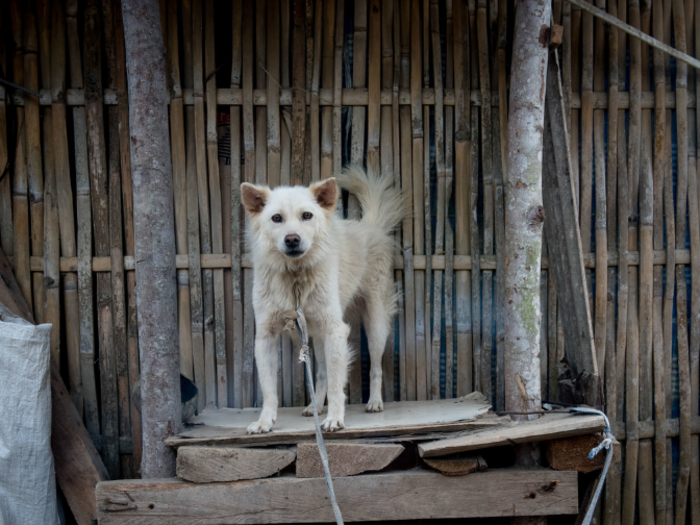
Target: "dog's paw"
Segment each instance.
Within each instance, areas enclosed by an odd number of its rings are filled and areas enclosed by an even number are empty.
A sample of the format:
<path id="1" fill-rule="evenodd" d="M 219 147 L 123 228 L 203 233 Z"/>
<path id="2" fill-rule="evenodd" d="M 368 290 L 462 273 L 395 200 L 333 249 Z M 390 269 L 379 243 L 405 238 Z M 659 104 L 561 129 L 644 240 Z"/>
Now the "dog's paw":
<path id="1" fill-rule="evenodd" d="M 342 420 L 336 419 L 330 417 L 326 418 L 322 424 L 322 430 L 329 432 L 333 432 L 344 428 L 344 423 Z"/>
<path id="2" fill-rule="evenodd" d="M 383 401 L 380 399 L 376 400 L 370 400 L 366 406 L 365 410 L 370 413 L 383 412 Z"/>
<path id="3" fill-rule="evenodd" d="M 264 420 L 262 419 L 250 424 L 247 428 L 247 434 L 256 434 L 267 433 L 271 431 L 274 421 L 268 419 Z"/>
<path id="4" fill-rule="evenodd" d="M 302 416 L 307 417 L 313 417 L 314 413 L 313 406 L 314 405 L 310 404 L 302 411 Z M 319 415 L 323 414 L 324 407 L 319 407 L 318 409 L 318 413 Z"/>

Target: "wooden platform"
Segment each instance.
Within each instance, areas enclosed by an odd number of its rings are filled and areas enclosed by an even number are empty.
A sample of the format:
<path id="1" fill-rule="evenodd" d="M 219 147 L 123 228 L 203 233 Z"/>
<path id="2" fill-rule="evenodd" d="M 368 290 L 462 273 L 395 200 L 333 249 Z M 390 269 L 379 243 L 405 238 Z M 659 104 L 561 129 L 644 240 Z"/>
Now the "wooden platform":
<path id="1" fill-rule="evenodd" d="M 503 469 L 457 477 L 450 477 L 420 469 L 413 470 L 338 478 L 333 482 L 338 502 L 346 521 L 365 521 L 520 516 L 540 516 L 578 513 L 577 472 L 559 472 L 546 469 L 534 470 Z M 293 523 L 332 522 L 333 516 L 323 478 L 296 478 L 292 474 L 279 477 L 259 480 L 200 484 L 174 480 L 138 480 L 102 482 L 96 487 L 99 525 L 148 524 L 152 525 Z"/>
<path id="2" fill-rule="evenodd" d="M 431 433 L 451 432 L 489 428 L 510 423 L 510 418 L 497 417 L 489 412 L 491 406 L 479 392 L 461 398 L 427 401 L 385 403 L 383 413 L 366 413 L 363 405 L 350 405 L 346 407 L 345 430 L 323 434 L 327 440 L 406 435 L 414 436 L 423 435 L 429 440 Z M 205 410 L 201 415 L 190 418 L 189 423 L 193 425 L 178 436 L 165 441 L 169 445 L 175 447 L 187 445 L 260 444 L 291 444 L 315 439 L 313 418 L 301 416 L 302 408 L 279 408 L 277 421 L 271 433 L 256 435 L 246 435 L 246 427 L 258 419 L 261 408 L 241 409 L 224 408 L 216 410 Z"/>

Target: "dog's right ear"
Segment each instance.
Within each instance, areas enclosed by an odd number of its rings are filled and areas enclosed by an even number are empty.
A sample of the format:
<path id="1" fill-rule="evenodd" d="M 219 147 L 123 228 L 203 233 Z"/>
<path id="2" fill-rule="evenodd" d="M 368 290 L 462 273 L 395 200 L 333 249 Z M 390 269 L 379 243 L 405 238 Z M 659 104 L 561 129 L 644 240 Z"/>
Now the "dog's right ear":
<path id="1" fill-rule="evenodd" d="M 241 194 L 242 202 L 247 211 L 252 215 L 256 215 L 262 211 L 269 197 L 270 192 L 268 188 L 247 183 L 242 183 L 240 188 Z"/>

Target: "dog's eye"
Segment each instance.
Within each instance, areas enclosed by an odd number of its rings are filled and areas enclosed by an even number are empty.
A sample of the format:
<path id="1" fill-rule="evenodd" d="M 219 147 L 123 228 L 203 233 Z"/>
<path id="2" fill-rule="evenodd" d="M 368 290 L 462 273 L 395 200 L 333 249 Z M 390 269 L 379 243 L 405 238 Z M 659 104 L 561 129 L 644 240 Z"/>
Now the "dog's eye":
<path id="1" fill-rule="evenodd" d="M 272 216 L 272 221 L 276 223 L 280 223 L 283 222 L 283 219 L 281 215 L 280 214 L 276 214 Z"/>
<path id="2" fill-rule="evenodd" d="M 304 212 L 302 215 L 302 219 L 306 221 L 310 220 L 313 216 L 314 215 L 310 212 Z"/>

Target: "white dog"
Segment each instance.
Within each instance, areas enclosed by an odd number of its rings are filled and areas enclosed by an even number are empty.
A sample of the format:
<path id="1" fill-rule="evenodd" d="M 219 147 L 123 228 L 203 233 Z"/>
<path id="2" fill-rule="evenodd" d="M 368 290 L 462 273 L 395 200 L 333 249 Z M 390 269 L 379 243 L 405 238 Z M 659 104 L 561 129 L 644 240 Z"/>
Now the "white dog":
<path id="1" fill-rule="evenodd" d="M 334 177 L 307 187 L 279 187 L 274 189 L 245 183 L 241 185 L 242 201 L 250 218 L 248 234 L 254 270 L 253 303 L 256 320 L 255 355 L 263 398 L 263 407 L 258 421 L 248 427 L 248 433 L 269 432 L 276 420 L 277 412 L 278 337 L 295 308 L 295 287 L 308 324 L 309 335 L 313 337 L 318 362 L 316 396 L 320 413 L 328 392 L 328 413 L 323 425 L 323 430 L 332 431 L 344 428 L 345 400 L 344 392 L 351 354 L 348 344 L 349 327 L 344 320 L 356 311 L 361 315 L 367 333 L 371 363 L 370 397 L 366 409 L 369 413 L 383 411 L 381 360 L 395 310 L 395 295 L 393 289 L 393 241 L 389 233 L 403 219 L 404 208 L 400 190 L 394 188 L 393 178 L 369 175 L 359 168 L 349 168 L 338 177 L 338 182 L 357 197 L 361 205 L 363 216 L 362 221 L 344 220 L 335 213 L 339 190 Z M 310 405 L 302 414 L 309 416 L 314 412 Z"/>

